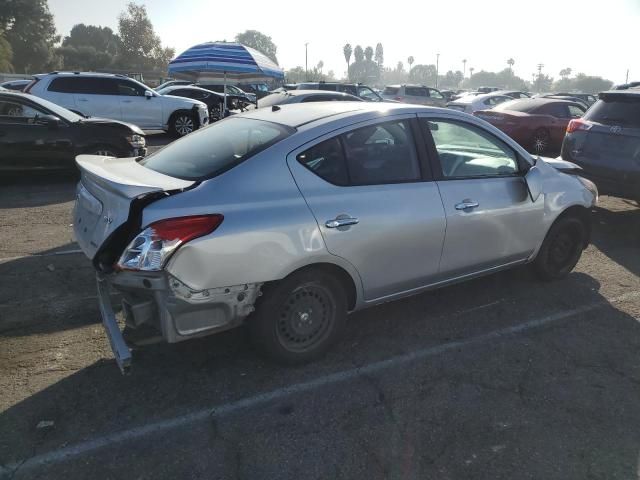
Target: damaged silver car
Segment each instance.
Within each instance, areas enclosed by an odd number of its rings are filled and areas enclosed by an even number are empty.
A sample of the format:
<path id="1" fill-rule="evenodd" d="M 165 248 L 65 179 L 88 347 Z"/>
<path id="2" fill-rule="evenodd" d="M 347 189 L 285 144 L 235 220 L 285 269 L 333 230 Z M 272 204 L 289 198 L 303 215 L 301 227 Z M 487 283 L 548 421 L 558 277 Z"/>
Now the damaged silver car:
<path id="1" fill-rule="evenodd" d="M 77 241 L 97 270 L 100 310 L 117 361 L 123 371 L 130 367 L 131 353 L 118 326 L 110 300 L 110 289 L 120 292 L 128 330 L 152 326 L 169 343 L 220 332 L 246 323 L 256 345 L 270 356 L 287 363 L 303 363 L 319 357 L 338 339 L 348 312 L 529 262 L 543 279 L 562 278 L 572 270 L 589 241 L 589 209 L 596 203 L 597 189 L 572 164 L 535 159 L 503 133 L 479 119 L 450 110 L 409 105 L 329 102 L 258 109 L 228 118 L 180 139 L 148 157 L 121 159 L 82 155 L 76 159 L 81 172 L 74 215 L 74 228 Z"/>

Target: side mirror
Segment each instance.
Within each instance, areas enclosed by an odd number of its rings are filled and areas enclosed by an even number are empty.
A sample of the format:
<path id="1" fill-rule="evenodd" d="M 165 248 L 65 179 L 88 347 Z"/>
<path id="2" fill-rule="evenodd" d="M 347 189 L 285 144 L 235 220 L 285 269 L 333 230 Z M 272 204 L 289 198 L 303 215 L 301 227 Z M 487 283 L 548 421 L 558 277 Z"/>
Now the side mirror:
<path id="1" fill-rule="evenodd" d="M 146 90 L 144 94 L 148 101 L 150 99 L 155 95 L 152 94 L 154 93 L 149 90 Z"/>
<path id="2" fill-rule="evenodd" d="M 41 125 L 47 126 L 52 129 L 58 128 L 62 123 L 62 122 L 58 116 L 47 114 L 39 115 L 34 119 L 36 124 Z"/>
<path id="3" fill-rule="evenodd" d="M 542 175 L 540 171 L 537 166 L 532 166 L 524 177 L 530 197 L 533 203 L 537 200 L 542 193 L 543 187 Z"/>

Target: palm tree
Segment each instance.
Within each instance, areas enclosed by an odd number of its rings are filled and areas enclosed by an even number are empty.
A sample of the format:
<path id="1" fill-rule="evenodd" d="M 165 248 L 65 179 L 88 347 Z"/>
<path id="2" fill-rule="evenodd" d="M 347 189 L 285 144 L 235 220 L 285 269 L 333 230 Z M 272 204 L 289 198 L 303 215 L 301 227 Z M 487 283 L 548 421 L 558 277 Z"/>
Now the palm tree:
<path id="1" fill-rule="evenodd" d="M 466 67 L 467 59 L 463 59 L 462 61 L 463 65 L 463 79 L 466 75 Z"/>
<path id="2" fill-rule="evenodd" d="M 409 75 L 411 72 L 411 67 L 414 62 L 414 58 L 413 56 L 409 56 L 407 60 L 407 61 L 409 65 Z"/>
<path id="3" fill-rule="evenodd" d="M 365 57 L 368 62 L 370 62 L 372 59 L 374 55 L 374 51 L 372 47 L 371 46 L 367 46 L 364 52 Z"/>
<path id="4" fill-rule="evenodd" d="M 349 66 L 350 60 L 352 53 L 352 49 L 351 45 L 348 43 L 344 45 L 343 50 L 344 56 L 347 63 L 347 77 L 349 80 Z"/>
<path id="5" fill-rule="evenodd" d="M 472 67 L 470 67 L 470 79 L 473 75 L 474 68 Z"/>
<path id="6" fill-rule="evenodd" d="M 514 59 L 513 58 L 509 58 L 507 61 L 507 64 L 509 65 L 509 69 L 511 70 L 512 73 L 513 66 L 515 63 Z"/>
<path id="7" fill-rule="evenodd" d="M 320 60 L 317 65 L 317 69 L 319 70 L 320 74 L 321 75 L 322 75 L 322 71 L 324 66 L 324 62 L 321 60 Z"/>

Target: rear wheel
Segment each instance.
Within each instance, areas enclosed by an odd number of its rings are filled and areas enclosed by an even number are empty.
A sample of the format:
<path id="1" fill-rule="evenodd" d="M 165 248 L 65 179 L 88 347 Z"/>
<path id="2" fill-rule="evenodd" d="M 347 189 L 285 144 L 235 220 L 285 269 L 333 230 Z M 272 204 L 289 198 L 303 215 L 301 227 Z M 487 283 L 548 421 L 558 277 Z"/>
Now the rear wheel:
<path id="1" fill-rule="evenodd" d="M 263 296 L 257 305 L 255 313 L 249 320 L 249 329 L 253 342 L 260 351 L 278 362 L 295 365 L 309 362 L 321 356 L 339 337 L 346 322 L 347 310 L 347 299 L 344 289 L 338 279 L 328 273 L 311 270 L 294 274 L 275 284 L 266 286 L 263 290 Z"/>
<path id="2" fill-rule="evenodd" d="M 583 221 L 576 217 L 565 217 L 556 221 L 549 231 L 533 264 L 536 273 L 542 280 L 553 280 L 562 278 L 568 275 L 579 261 L 587 238 L 587 230 Z"/>
<path id="3" fill-rule="evenodd" d="M 170 124 L 170 128 L 171 132 L 174 136 L 181 137 L 193 132 L 196 128 L 196 121 L 194 115 L 188 112 L 176 112 L 172 117 Z"/>
<path id="4" fill-rule="evenodd" d="M 544 153 L 548 151 L 550 144 L 551 139 L 549 132 L 545 129 L 537 129 L 533 136 L 532 143 L 532 148 L 533 152 L 539 155 Z"/>

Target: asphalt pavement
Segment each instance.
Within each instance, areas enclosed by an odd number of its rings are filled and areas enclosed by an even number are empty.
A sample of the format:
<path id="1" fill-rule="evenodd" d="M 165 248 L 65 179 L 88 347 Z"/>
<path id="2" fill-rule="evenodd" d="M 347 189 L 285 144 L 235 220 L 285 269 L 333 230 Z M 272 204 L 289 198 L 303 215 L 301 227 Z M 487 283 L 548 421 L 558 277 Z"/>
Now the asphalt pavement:
<path id="1" fill-rule="evenodd" d="M 135 350 L 133 373 L 124 378 L 117 369 L 99 320 L 93 270 L 73 240 L 70 216 L 74 197 L 74 179 L 63 176 L 42 178 L 0 188 L 0 477 L 16 479 L 200 479 L 379 479 L 633 479 L 640 475 L 640 255 L 640 210 L 631 202 L 605 197 L 593 212 L 594 238 L 575 271 L 564 281 L 540 284 L 524 267 L 351 314 L 343 341 L 322 360 L 300 368 L 284 368 L 264 360 L 251 349 L 243 329 L 174 345 L 159 344 Z"/>

